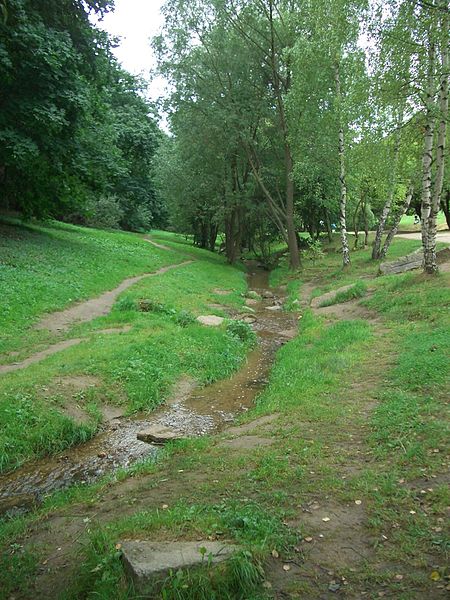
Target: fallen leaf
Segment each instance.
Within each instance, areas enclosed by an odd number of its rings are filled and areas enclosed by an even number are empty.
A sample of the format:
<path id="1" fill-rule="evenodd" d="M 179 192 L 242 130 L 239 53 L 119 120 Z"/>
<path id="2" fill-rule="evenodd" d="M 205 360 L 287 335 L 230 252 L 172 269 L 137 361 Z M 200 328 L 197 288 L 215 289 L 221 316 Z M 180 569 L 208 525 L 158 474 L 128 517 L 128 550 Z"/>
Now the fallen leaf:
<path id="1" fill-rule="evenodd" d="M 283 566 L 283 570 L 286 572 L 290 571 L 291 570 L 291 566 L 287 564 L 284 564 Z"/>
<path id="2" fill-rule="evenodd" d="M 437 571 L 432 571 L 432 573 L 430 575 L 430 579 L 433 581 L 439 581 L 441 577 L 439 572 Z"/>
<path id="3" fill-rule="evenodd" d="M 360 500 L 355 500 L 355 504 L 357 505 L 361 505 L 362 503 L 362 501 Z"/>
<path id="4" fill-rule="evenodd" d="M 163 504 L 162 506 L 162 510 L 163 508 L 164 510 L 169 508 L 170 507 L 166 504 Z"/>
<path id="5" fill-rule="evenodd" d="M 117 543 L 115 546 L 116 551 L 117 550 L 120 550 L 122 546 L 122 544 L 121 543 Z"/>
<path id="6" fill-rule="evenodd" d="M 413 515 L 416 514 L 416 511 L 412 510 L 410 510 L 409 513 Z"/>
<path id="7" fill-rule="evenodd" d="M 322 521 L 325 522 L 329 522 L 330 520 L 330 518 L 329 517 L 326 517 L 322 518 Z"/>
<path id="8" fill-rule="evenodd" d="M 395 578 L 397 581 L 402 581 L 404 577 L 402 574 L 397 574 L 396 573 Z"/>
<path id="9" fill-rule="evenodd" d="M 271 555 L 275 558 L 279 558 L 279 554 L 277 550 L 275 549 L 273 549 L 271 554 L 273 554 Z"/>
<path id="10" fill-rule="evenodd" d="M 303 539 L 305 540 L 305 541 L 309 543 L 313 541 L 313 538 L 311 537 L 307 537 Z"/>

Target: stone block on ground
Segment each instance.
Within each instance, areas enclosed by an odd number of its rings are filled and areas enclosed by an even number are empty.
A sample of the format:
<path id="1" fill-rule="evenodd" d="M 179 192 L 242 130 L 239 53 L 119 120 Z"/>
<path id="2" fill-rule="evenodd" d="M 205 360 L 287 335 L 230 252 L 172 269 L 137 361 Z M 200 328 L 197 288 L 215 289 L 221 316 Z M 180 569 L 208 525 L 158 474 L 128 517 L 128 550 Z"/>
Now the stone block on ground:
<path id="1" fill-rule="evenodd" d="M 258 300 L 253 298 L 248 298 L 245 300 L 245 304 L 248 306 L 254 306 L 258 304 Z"/>
<path id="2" fill-rule="evenodd" d="M 206 315 L 202 316 L 197 316 L 197 321 L 202 324 L 207 326 L 211 326 L 215 327 L 220 326 L 224 322 L 224 318 L 214 315 Z"/>
<path id="3" fill-rule="evenodd" d="M 137 433 L 137 439 L 144 442 L 149 443 L 160 445 L 164 444 L 168 442 L 182 439 L 186 437 L 180 432 L 174 429 L 166 427 L 165 426 L 156 424 L 145 429 Z"/>
<path id="4" fill-rule="evenodd" d="M 379 274 L 384 275 L 396 274 L 406 272 L 412 270 L 421 268 L 423 263 L 423 250 L 419 249 L 412 253 L 395 260 L 381 263 L 379 267 Z"/>
<path id="5" fill-rule="evenodd" d="M 186 542 L 157 542 L 142 540 L 126 540 L 120 542 L 122 553 L 122 558 L 127 575 L 134 583 L 137 589 L 141 589 L 153 582 L 158 582 L 165 578 L 171 571 L 175 572 L 180 569 L 184 569 L 201 566 L 203 564 L 217 564 L 226 560 L 234 552 L 238 550 L 238 546 L 214 541 Z"/>

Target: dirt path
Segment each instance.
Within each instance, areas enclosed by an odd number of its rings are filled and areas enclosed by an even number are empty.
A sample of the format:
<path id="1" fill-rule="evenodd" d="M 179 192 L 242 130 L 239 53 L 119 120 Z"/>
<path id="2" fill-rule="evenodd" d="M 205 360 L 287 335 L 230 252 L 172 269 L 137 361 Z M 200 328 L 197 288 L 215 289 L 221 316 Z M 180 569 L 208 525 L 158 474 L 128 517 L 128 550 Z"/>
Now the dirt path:
<path id="1" fill-rule="evenodd" d="M 415 240 L 421 240 L 421 232 L 413 232 L 411 233 L 397 233 L 397 237 L 404 239 Z M 438 231 L 437 234 L 437 241 L 450 244 L 450 231 Z"/>
<path id="2" fill-rule="evenodd" d="M 8 365 L 0 365 L 0 374 L 4 374 L 18 370 L 24 369 L 32 364 L 39 362 L 50 356 L 73 346 L 80 344 L 84 340 L 81 338 L 73 338 L 75 339 L 66 340 L 52 345 L 44 350 L 36 353 L 24 360 L 20 362 Z"/>
<path id="3" fill-rule="evenodd" d="M 35 325 L 35 329 L 45 329 L 55 333 L 68 330 L 72 325 L 90 321 L 100 316 L 107 315 L 110 311 L 118 295 L 136 283 L 143 279 L 163 274 L 170 270 L 178 268 L 189 264 L 193 262 L 191 259 L 183 262 L 164 267 L 153 273 L 149 273 L 125 279 L 121 284 L 114 289 L 103 294 L 97 297 L 75 305 L 62 311 L 52 313 L 46 316 Z"/>
<path id="4" fill-rule="evenodd" d="M 74 338 L 69 340 L 65 340 L 52 345 L 45 349 L 34 354 L 20 362 L 6 365 L 0 365 L 0 375 L 23 369 L 31 365 L 39 362 L 50 356 L 73 346 L 80 344 L 88 338 Z M 118 328 L 109 328 L 92 332 L 93 335 L 110 335 L 129 332 L 128 331 L 132 328 L 129 326 Z"/>
<path id="5" fill-rule="evenodd" d="M 143 239 L 155 247 L 159 249 L 170 251 L 173 250 L 166 245 L 160 244 L 151 239 L 147 237 Z"/>

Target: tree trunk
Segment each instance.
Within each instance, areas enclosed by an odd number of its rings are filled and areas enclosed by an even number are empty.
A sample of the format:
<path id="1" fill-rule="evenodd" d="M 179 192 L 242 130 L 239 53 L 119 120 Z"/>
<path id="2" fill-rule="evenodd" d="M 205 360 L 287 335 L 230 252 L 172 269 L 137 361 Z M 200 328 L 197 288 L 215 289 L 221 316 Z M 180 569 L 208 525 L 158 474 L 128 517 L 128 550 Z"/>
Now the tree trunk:
<path id="1" fill-rule="evenodd" d="M 369 233 L 368 213 L 368 209 L 367 202 L 365 202 L 364 207 L 364 211 L 363 215 L 364 221 L 364 231 L 365 235 L 364 240 L 364 248 L 368 247 Z"/>
<path id="2" fill-rule="evenodd" d="M 422 184 L 421 217 L 422 241 L 424 256 L 428 256 L 428 262 L 430 261 L 431 249 L 429 242 L 428 228 L 431 211 L 432 189 L 432 167 L 435 123 L 434 122 L 434 80 L 435 58 L 435 50 L 434 45 L 430 43 L 428 54 L 428 68 L 426 98 L 426 121 L 424 131 L 424 146 L 422 160 Z"/>
<path id="3" fill-rule="evenodd" d="M 212 253 L 213 252 L 215 251 L 215 247 L 218 234 L 218 226 L 214 224 L 210 224 L 209 241 L 209 249 Z"/>
<path id="4" fill-rule="evenodd" d="M 381 243 L 387 220 L 391 211 L 392 203 L 394 198 L 397 181 L 397 176 L 399 157 L 401 138 L 401 127 L 403 119 L 403 110 L 400 110 L 398 118 L 396 134 L 395 135 L 394 151 L 392 167 L 391 179 L 388 197 L 382 211 L 376 233 L 372 254 L 372 259 L 376 260 L 380 258 L 380 253 Z"/>
<path id="5" fill-rule="evenodd" d="M 424 271 L 430 274 L 435 274 L 438 270 L 436 258 L 437 226 L 437 217 L 440 208 L 445 169 L 446 126 L 448 115 L 449 60 L 448 49 L 448 13 L 445 13 L 442 19 L 442 32 L 446 32 L 442 41 L 441 58 L 441 71 L 439 95 L 439 100 L 440 118 L 437 138 L 436 161 L 436 174 L 434 183 L 434 187 L 428 219 L 426 244 L 424 247 Z"/>
<path id="6" fill-rule="evenodd" d="M 290 268 L 296 270 L 300 268 L 300 257 L 296 234 L 294 218 L 294 191 L 293 168 L 293 161 L 289 143 L 289 139 L 283 95 L 281 87 L 283 85 L 281 80 L 276 47 L 276 37 L 274 23 L 274 8 L 273 1 L 270 0 L 268 16 L 270 29 L 270 51 L 272 74 L 272 79 L 279 115 L 281 130 L 283 134 L 284 144 L 286 183 L 286 226 Z M 286 68 L 284 89 L 285 93 L 289 91 L 291 78 L 289 64 Z"/>
<path id="7" fill-rule="evenodd" d="M 441 199 L 441 203 L 442 207 L 445 217 L 447 225 L 447 228 L 450 229 L 450 189 L 448 190 L 447 190 L 445 198 L 442 195 Z"/>
<path id="8" fill-rule="evenodd" d="M 293 161 L 289 146 L 286 140 L 285 145 L 286 178 L 286 227 L 288 239 L 289 259 L 291 269 L 296 270 L 300 268 L 300 260 L 299 249 L 297 243 L 297 239 L 294 218 L 294 192 L 293 169 Z"/>
<path id="9" fill-rule="evenodd" d="M 241 236 L 242 232 L 241 221 L 240 207 L 234 206 L 231 209 L 229 214 L 225 218 L 225 249 L 227 260 L 230 264 L 234 264 L 239 256 L 241 247 Z"/>
<path id="10" fill-rule="evenodd" d="M 329 243 L 331 243 L 333 239 L 332 232 L 331 223 L 329 213 L 327 209 L 325 207 L 325 221 L 327 232 L 328 239 Z"/>
<path id="11" fill-rule="evenodd" d="M 341 231 L 341 240 L 342 248 L 343 266 L 346 267 L 350 265 L 350 257 L 347 234 L 346 223 L 346 213 L 347 193 L 345 163 L 345 147 L 344 132 L 342 123 L 341 106 L 341 88 L 339 63 L 336 63 L 335 68 L 335 78 L 337 102 L 338 102 L 339 120 L 338 151 L 340 170 L 339 176 L 340 186 L 340 212 L 339 216 Z"/>
<path id="12" fill-rule="evenodd" d="M 379 259 L 384 259 L 391 244 L 393 239 L 397 232 L 402 218 L 408 209 L 410 205 L 413 193 L 413 188 L 414 187 L 410 186 L 403 206 L 396 216 L 394 223 L 386 238 L 383 246 L 379 254 Z"/>
<path id="13" fill-rule="evenodd" d="M 358 246 L 359 235 L 358 216 L 358 212 L 362 203 L 363 203 L 363 192 L 361 198 L 359 201 L 355 209 L 353 217 L 353 227 L 355 236 L 354 245 L 354 249 L 356 250 Z"/>

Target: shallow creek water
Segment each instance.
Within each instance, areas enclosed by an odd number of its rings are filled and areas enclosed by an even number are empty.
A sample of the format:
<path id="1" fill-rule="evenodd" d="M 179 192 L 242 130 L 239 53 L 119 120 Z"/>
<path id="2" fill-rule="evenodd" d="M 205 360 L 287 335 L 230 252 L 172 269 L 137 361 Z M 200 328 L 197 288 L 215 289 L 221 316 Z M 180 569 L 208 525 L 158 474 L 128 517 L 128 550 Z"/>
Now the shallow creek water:
<path id="1" fill-rule="evenodd" d="M 75 484 L 91 482 L 122 467 L 127 467 L 156 453 L 159 447 L 136 440 L 137 433 L 152 425 L 159 424 L 173 428 L 188 436 L 198 436 L 222 430 L 237 416 L 251 407 L 255 398 L 264 387 L 278 347 L 296 334 L 296 317 L 281 310 L 267 310 L 281 301 L 278 290 L 268 291 L 268 273 L 255 263 L 249 263 L 248 281 L 250 289 L 262 295 L 263 299 L 252 306 L 255 321 L 252 326 L 258 337 L 258 347 L 251 352 L 242 368 L 231 377 L 202 388 L 196 388 L 187 381 L 170 400 L 151 414 L 132 418 L 115 419 L 107 424 L 104 430 L 87 443 L 68 449 L 58 455 L 30 463 L 9 474 L 0 476 L 0 514 L 7 512 L 13 514 L 24 512 L 40 502 L 47 495 Z"/>

